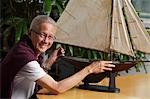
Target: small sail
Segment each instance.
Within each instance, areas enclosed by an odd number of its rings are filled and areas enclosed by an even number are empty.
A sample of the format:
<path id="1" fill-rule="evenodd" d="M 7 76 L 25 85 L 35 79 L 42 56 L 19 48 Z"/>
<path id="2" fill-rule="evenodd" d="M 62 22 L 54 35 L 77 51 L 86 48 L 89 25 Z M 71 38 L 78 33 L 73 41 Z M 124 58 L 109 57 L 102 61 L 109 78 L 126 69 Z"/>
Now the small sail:
<path id="1" fill-rule="evenodd" d="M 133 46 L 135 50 L 142 51 L 140 52 L 150 53 L 150 37 L 141 21 L 136 12 L 133 6 L 130 1 L 126 0 L 124 0 L 124 5 L 125 13 L 127 20 L 128 25 L 131 37 Z"/>
<path id="2" fill-rule="evenodd" d="M 113 0 L 113 9 L 112 24 L 112 29 L 111 38 L 110 49 L 116 52 L 119 52 L 127 55 L 134 56 L 134 55 L 130 41 L 126 25 L 124 15 L 123 17 L 122 4 L 121 0 Z"/>
<path id="3" fill-rule="evenodd" d="M 101 51 L 108 52 L 109 50 L 110 41 L 111 25 L 111 10 L 112 0 L 70 0 L 66 8 L 62 14 L 57 22 L 58 28 L 58 30 L 56 34 L 56 38 L 57 38 L 56 42 L 58 42 L 66 44 L 73 45 L 86 48 L 93 49 Z"/>

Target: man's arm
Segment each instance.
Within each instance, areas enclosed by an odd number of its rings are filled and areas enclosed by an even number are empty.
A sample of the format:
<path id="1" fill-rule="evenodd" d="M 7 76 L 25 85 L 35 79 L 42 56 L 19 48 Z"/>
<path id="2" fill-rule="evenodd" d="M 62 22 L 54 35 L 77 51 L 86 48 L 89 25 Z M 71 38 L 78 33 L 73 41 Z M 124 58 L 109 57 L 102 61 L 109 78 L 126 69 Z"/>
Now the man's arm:
<path id="1" fill-rule="evenodd" d="M 38 84 L 47 89 L 53 94 L 57 94 L 62 93 L 70 89 L 76 85 L 81 81 L 88 75 L 92 73 L 97 73 L 104 72 L 105 70 L 109 70 L 111 71 L 113 66 L 114 68 L 115 66 L 109 63 L 112 63 L 108 61 L 103 61 L 101 62 L 94 62 L 80 71 L 73 75 L 65 79 L 58 82 L 53 79 L 52 77 L 47 74 L 41 78 L 36 81 Z"/>
<path id="2" fill-rule="evenodd" d="M 69 89 L 70 89 L 76 85 L 89 74 L 91 73 L 89 72 L 88 68 L 84 68 L 84 69 L 73 75 L 65 79 L 58 82 L 53 79 L 52 77 L 47 74 L 41 78 L 36 81 L 38 84 L 47 89 L 53 94 L 57 94 L 62 93 Z"/>

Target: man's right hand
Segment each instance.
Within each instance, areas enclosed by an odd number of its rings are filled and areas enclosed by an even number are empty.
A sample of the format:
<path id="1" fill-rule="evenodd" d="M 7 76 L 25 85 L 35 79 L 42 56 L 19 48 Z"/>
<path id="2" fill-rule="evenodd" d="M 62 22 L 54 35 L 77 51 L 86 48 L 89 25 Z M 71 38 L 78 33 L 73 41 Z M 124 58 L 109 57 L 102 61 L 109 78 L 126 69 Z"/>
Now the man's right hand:
<path id="1" fill-rule="evenodd" d="M 113 68 L 116 66 L 112 64 L 112 61 L 96 61 L 92 63 L 88 66 L 87 67 L 90 73 L 99 73 L 107 71 L 112 71 L 112 67 Z"/>

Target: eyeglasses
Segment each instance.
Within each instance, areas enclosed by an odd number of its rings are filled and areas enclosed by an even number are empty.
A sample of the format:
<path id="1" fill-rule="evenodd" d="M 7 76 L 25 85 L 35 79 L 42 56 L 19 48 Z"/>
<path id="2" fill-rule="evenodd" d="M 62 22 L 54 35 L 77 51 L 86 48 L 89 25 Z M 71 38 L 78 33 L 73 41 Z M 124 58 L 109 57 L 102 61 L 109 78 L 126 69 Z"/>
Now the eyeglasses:
<path id="1" fill-rule="evenodd" d="M 38 35 L 43 39 L 46 39 L 48 37 L 49 40 L 55 40 L 57 38 L 54 36 L 50 35 L 48 36 L 47 34 L 43 33 L 36 32 L 35 30 L 31 29 L 31 31 Z"/>

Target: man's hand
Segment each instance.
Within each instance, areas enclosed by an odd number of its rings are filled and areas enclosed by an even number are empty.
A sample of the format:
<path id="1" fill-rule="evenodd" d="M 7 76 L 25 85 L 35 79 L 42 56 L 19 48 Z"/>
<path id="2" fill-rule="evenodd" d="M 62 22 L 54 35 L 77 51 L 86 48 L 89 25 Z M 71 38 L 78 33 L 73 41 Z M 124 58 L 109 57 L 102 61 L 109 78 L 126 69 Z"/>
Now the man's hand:
<path id="1" fill-rule="evenodd" d="M 55 63 L 58 58 L 65 55 L 65 52 L 63 48 L 62 47 L 58 47 L 60 48 L 55 49 L 51 54 L 49 58 L 42 64 L 43 69 L 45 70 L 49 70 L 53 64 L 54 63 Z"/>
<path id="2" fill-rule="evenodd" d="M 63 48 L 62 47 L 58 47 L 60 48 L 55 49 L 51 54 L 49 58 L 49 60 L 53 60 L 55 62 L 59 57 L 64 56 L 65 56 L 65 52 Z"/>
<path id="3" fill-rule="evenodd" d="M 91 63 L 88 67 L 88 71 L 91 73 L 99 73 L 107 71 L 112 71 L 112 67 L 113 68 L 116 66 L 112 64 L 112 61 L 98 61 Z"/>

